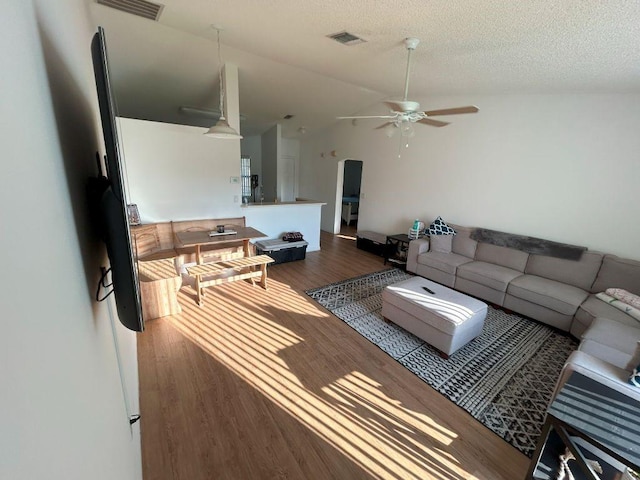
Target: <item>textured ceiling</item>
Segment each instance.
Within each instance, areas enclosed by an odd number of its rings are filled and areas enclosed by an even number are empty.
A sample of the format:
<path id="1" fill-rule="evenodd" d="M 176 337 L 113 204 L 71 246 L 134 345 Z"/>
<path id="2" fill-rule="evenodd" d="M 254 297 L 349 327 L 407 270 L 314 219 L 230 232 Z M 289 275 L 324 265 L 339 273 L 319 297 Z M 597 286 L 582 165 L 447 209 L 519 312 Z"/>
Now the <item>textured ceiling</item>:
<path id="1" fill-rule="evenodd" d="M 105 26 L 120 111 L 126 115 L 171 122 L 206 125 L 209 121 L 178 114 L 179 105 L 217 108 L 216 83 L 217 62 L 212 24 L 222 27 L 223 58 L 239 66 L 241 112 L 246 118 L 241 127 L 245 134 L 260 133 L 288 113 L 296 115 L 291 121 L 281 120 L 285 134 L 293 136 L 300 125 L 314 130 L 335 121 L 335 116 L 351 114 L 387 98 L 401 98 L 407 54 L 401 41 L 409 35 L 422 40 L 414 55 L 409 98 L 424 99 L 430 96 L 458 94 L 640 92 L 640 2 L 633 0 L 527 0 L 521 3 L 510 0 L 405 0 L 401 2 L 365 0 L 316 1 L 286 0 L 267 1 L 243 0 L 164 0 L 165 7 L 158 23 L 125 14 L 89 1 L 96 25 Z M 345 30 L 362 37 L 368 42 L 346 47 L 325 36 Z"/>

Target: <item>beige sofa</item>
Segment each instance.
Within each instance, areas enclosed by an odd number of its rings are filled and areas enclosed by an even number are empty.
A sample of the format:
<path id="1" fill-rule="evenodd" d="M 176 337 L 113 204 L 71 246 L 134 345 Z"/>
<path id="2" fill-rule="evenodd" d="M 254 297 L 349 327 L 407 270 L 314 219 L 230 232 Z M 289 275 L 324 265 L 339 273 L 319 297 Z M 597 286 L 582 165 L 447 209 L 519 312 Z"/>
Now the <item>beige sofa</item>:
<path id="1" fill-rule="evenodd" d="M 429 238 L 410 241 L 407 259 L 407 270 L 424 277 L 568 332 L 582 340 L 579 349 L 570 355 L 558 380 L 556 392 L 573 372 L 582 373 L 621 392 L 640 400 L 640 389 L 628 384 L 629 375 L 639 360 L 640 321 L 596 297 L 596 294 L 610 288 L 621 288 L 640 296 L 640 262 L 598 252 L 584 251 L 579 260 L 568 260 L 524 252 L 516 249 L 477 242 L 471 238 L 473 228 L 451 225 L 458 233 L 453 236 L 451 251 L 429 251 Z"/>
<path id="2" fill-rule="evenodd" d="M 596 298 L 595 294 L 610 288 L 621 288 L 640 295 L 640 262 L 598 252 L 585 251 L 579 260 L 569 260 L 536 254 L 531 254 L 512 248 L 477 242 L 470 237 L 474 228 L 451 225 L 458 232 L 453 237 L 451 253 L 429 251 L 429 238 L 410 241 L 407 258 L 407 270 L 424 277 L 568 332 L 579 338 L 596 317 L 606 317 L 628 325 L 637 325 L 638 321 L 614 307 Z"/>

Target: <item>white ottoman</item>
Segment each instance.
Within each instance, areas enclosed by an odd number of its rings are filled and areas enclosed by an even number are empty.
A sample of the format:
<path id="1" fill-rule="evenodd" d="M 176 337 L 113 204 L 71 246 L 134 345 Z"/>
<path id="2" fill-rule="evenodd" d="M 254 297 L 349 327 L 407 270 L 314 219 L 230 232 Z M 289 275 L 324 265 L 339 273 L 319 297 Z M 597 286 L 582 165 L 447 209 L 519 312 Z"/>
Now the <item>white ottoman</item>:
<path id="1" fill-rule="evenodd" d="M 382 316 L 412 333 L 440 351 L 441 355 L 445 359 L 481 333 L 487 312 L 487 305 L 476 299 L 424 278 L 416 276 L 408 280 L 388 286 L 383 292 Z M 427 292 L 423 287 L 430 289 L 434 294 Z"/>

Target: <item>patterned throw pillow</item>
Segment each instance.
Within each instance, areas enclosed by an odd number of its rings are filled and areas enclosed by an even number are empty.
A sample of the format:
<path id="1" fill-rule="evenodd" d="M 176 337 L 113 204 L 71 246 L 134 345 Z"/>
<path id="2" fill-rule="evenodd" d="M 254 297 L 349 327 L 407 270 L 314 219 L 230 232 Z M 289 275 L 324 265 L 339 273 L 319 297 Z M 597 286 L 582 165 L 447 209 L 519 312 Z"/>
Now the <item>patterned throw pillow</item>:
<path id="1" fill-rule="evenodd" d="M 444 220 L 439 216 L 429 225 L 429 226 L 425 231 L 425 235 L 455 235 L 456 231 L 452 228 L 448 226 Z"/>
<path id="2" fill-rule="evenodd" d="M 622 311 L 628 315 L 639 321 L 640 321 L 640 310 L 613 297 L 603 292 L 596 293 L 597 298 Z"/>
<path id="3" fill-rule="evenodd" d="M 640 309 L 640 296 L 631 293 L 623 289 L 617 288 L 610 288 L 605 291 L 606 294 L 611 296 L 635 308 Z"/>

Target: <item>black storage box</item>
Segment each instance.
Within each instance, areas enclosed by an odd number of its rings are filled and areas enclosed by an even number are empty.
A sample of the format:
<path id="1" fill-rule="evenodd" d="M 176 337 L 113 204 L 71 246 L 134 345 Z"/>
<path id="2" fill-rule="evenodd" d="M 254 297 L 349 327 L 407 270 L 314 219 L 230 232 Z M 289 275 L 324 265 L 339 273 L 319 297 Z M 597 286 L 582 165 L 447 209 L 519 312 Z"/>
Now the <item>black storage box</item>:
<path id="1" fill-rule="evenodd" d="M 257 254 L 265 254 L 273 258 L 276 264 L 305 259 L 308 242 L 304 241 L 289 242 L 278 239 L 255 242 Z"/>
<path id="2" fill-rule="evenodd" d="M 384 234 L 368 231 L 357 232 L 357 237 L 356 244 L 357 248 L 361 249 L 382 257 L 385 257 L 386 249 L 386 240 L 387 236 Z"/>

